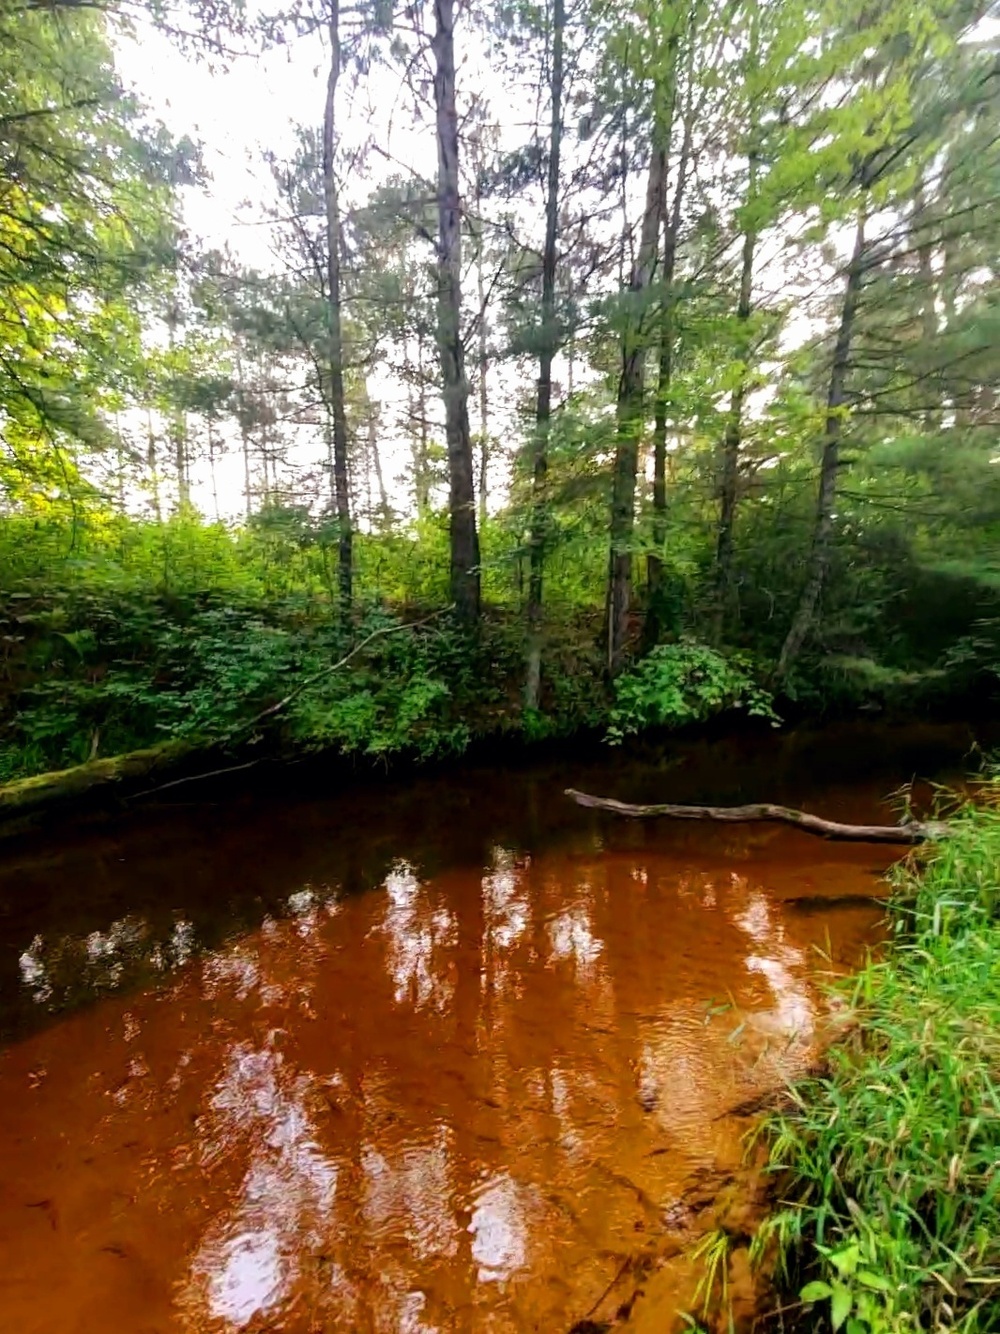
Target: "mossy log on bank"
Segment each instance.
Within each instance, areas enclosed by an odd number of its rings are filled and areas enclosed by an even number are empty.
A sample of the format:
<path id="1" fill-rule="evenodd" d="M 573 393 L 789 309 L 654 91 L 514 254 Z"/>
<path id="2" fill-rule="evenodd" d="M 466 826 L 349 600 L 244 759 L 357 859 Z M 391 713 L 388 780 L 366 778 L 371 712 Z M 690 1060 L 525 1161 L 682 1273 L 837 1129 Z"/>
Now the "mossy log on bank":
<path id="1" fill-rule="evenodd" d="M 649 818 L 658 817 L 740 823 L 761 822 L 783 823 L 810 834 L 834 840 L 871 842 L 912 845 L 943 836 L 948 830 L 948 824 L 939 821 L 921 822 L 912 821 L 892 826 L 847 824 L 829 820 L 795 809 L 769 803 L 761 803 L 728 807 L 701 805 L 659 804 L 635 805 L 566 788 L 566 795 L 582 806 L 604 810 L 630 818 Z"/>
<path id="2" fill-rule="evenodd" d="M 99 789 L 120 785 L 126 790 L 153 778 L 164 778 L 179 771 L 186 760 L 207 757 L 209 751 L 192 742 L 173 740 L 154 746 L 103 759 L 95 759 L 68 769 L 50 772 L 18 780 L 0 787 L 0 825 L 47 808 L 78 800 Z"/>
<path id="3" fill-rule="evenodd" d="M 451 606 L 438 610 L 418 621 L 380 627 L 363 638 L 339 659 L 302 680 L 281 699 L 213 739 L 174 740 L 104 759 L 96 759 L 68 769 L 45 773 L 0 786 L 0 830 L 8 832 L 11 823 L 42 810 L 77 801 L 103 789 L 120 785 L 123 796 L 147 795 L 137 790 L 146 780 L 157 779 L 148 790 L 149 794 L 185 783 L 248 769 L 259 763 L 259 757 L 246 762 L 209 767 L 230 756 L 283 711 L 308 688 L 346 666 L 375 639 L 419 628 L 452 610 Z"/>

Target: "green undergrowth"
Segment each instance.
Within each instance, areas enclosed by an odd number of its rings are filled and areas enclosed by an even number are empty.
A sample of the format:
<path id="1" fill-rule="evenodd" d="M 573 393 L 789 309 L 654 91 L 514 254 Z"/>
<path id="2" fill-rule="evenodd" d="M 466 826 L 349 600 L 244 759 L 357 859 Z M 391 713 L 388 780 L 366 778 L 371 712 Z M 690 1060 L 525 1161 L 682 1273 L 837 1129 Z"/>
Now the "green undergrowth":
<path id="1" fill-rule="evenodd" d="M 280 750 L 332 749 L 378 758 L 406 752 L 419 758 L 463 751 L 474 732 L 492 730 L 506 709 L 505 681 L 515 663 L 515 646 L 502 620 L 473 643 L 444 613 L 429 616 L 426 610 L 391 611 L 374 605 L 345 623 L 323 598 L 289 597 L 264 601 L 211 591 L 182 597 L 122 598 L 111 592 L 76 591 L 53 596 L 43 593 L 6 604 L 7 628 L 15 630 L 19 652 L 10 658 L 4 728 L 0 737 L 0 782 L 174 739 L 216 745 L 264 744 Z M 340 668 L 330 669 L 367 639 L 368 643 Z"/>
<path id="2" fill-rule="evenodd" d="M 454 755 L 476 740 L 508 732 L 531 742 L 597 732 L 614 743 L 648 731 L 700 724 L 723 713 L 774 719 L 774 704 L 767 689 L 791 609 L 755 602 L 748 584 L 723 638 L 692 553 L 670 569 L 670 609 L 660 608 L 660 640 L 651 650 L 642 621 L 646 591 L 636 585 L 631 663 L 614 684 L 608 683 L 603 633 L 606 527 L 574 524 L 546 558 L 541 697 L 525 710 L 527 555 L 522 531 L 511 519 L 489 518 L 481 530 L 483 615 L 471 634 L 442 610 L 448 599 L 448 515 L 431 513 L 400 530 L 355 533 L 354 600 L 349 617 L 339 615 L 335 532 L 306 508 L 270 505 L 238 528 L 204 522 L 189 507 L 161 523 L 120 515 L 96 505 L 74 511 L 71 523 L 56 512 L 6 513 L 0 523 L 0 783 L 176 740 L 194 744 L 255 744 L 279 752 L 325 749 L 386 762 L 397 756 L 422 759 Z M 781 716 L 816 718 L 870 712 L 909 716 L 993 696 L 1000 650 L 1000 617 L 976 594 L 962 597 L 951 575 L 947 597 L 937 587 L 934 616 L 946 605 L 956 611 L 939 635 L 930 635 L 922 618 L 892 627 L 885 601 L 876 616 L 828 590 L 823 618 L 793 671 L 782 682 Z M 374 639 L 340 671 L 324 672 L 374 631 L 417 621 L 427 624 Z M 291 694 L 294 699 L 259 724 L 256 718 Z"/>
<path id="3" fill-rule="evenodd" d="M 171 741 L 239 749 L 257 745 L 279 753 L 325 750 L 387 762 L 395 756 L 423 760 L 462 753 L 474 739 L 508 733 L 533 741 L 603 730 L 610 742 L 654 728 L 677 727 L 735 710 L 772 717 L 769 695 L 758 683 L 748 656 L 731 657 L 689 638 L 659 646 L 608 685 L 598 647 L 599 623 L 586 612 L 550 619 L 544 653 L 540 707 L 524 709 L 524 620 L 516 611 L 489 607 L 472 633 L 438 604 L 391 606 L 373 599 L 345 619 L 324 589 L 263 595 L 248 586 L 146 591 L 91 581 L 57 589 L 44 580 L 27 580 L 0 595 L 0 703 L 0 784 Z"/>
<path id="4" fill-rule="evenodd" d="M 826 1073 L 796 1085 L 790 1109 L 770 1116 L 761 1128 L 780 1187 L 780 1203 L 754 1239 L 756 1257 L 775 1259 L 783 1297 L 767 1328 L 882 1334 L 891 1331 L 946 1330 L 973 1334 L 1000 1329 L 1000 812 L 996 805 L 1000 787 L 989 785 L 983 803 L 955 815 L 949 836 L 895 872 L 891 914 L 896 940 L 848 984 L 844 1040 L 832 1047 Z"/>

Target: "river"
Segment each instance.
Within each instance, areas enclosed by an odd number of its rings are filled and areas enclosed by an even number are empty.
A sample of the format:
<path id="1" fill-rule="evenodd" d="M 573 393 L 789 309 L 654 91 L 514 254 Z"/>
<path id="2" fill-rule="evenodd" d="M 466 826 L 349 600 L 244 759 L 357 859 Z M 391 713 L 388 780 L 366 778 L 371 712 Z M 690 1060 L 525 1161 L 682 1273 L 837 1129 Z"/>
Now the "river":
<path id="1" fill-rule="evenodd" d="M 779 800 L 844 820 L 893 819 L 884 797 L 909 779 L 961 765 L 964 729 L 848 730 L 829 736 L 801 734 L 682 745 L 638 759 L 623 754 L 494 769 L 478 763 L 431 777 L 330 784 L 321 795 L 250 793 L 224 800 L 179 799 L 96 828 L 8 846 L 0 866 L 0 1329 L 18 1334 L 313 1334 L 318 1331 L 670 1331 L 695 1292 L 691 1242 L 721 1222 L 736 1238 L 750 1229 L 760 1185 L 741 1159 L 755 1101 L 815 1060 L 829 1016 L 822 984 L 879 939 L 881 876 L 898 849 L 828 843 L 782 827 L 629 822 L 578 809 L 562 796 L 567 785 L 633 800 Z M 753 1301 L 741 1253 L 732 1263 L 737 1323 Z"/>

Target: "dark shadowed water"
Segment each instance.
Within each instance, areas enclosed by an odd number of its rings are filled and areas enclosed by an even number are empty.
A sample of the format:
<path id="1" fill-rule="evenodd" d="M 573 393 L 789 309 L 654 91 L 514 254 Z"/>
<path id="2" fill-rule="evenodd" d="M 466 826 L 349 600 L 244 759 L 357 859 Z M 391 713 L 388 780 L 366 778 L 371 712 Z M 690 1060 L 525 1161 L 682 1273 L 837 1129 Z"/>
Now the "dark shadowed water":
<path id="1" fill-rule="evenodd" d="M 842 820 L 893 818 L 882 799 L 908 779 L 960 765 L 966 732 L 928 728 L 899 734 L 856 729 L 834 735 L 689 745 L 646 763 L 623 757 L 504 770 L 470 767 L 447 776 L 337 790 L 311 799 L 249 796 L 222 804 L 173 804 L 85 834 L 8 849 L 0 876 L 0 1330 L 18 1334 L 151 1334 L 155 1331 L 568 1331 L 581 1320 L 638 1331 L 669 1331 L 697 1283 L 689 1243 L 720 1219 L 736 1231 L 754 1205 L 740 1143 L 754 1102 L 815 1058 L 829 1015 L 820 984 L 878 939 L 880 877 L 894 849 L 829 843 L 775 827 L 622 822 L 576 808 L 561 793 L 569 785 L 636 800 L 783 800 Z"/>

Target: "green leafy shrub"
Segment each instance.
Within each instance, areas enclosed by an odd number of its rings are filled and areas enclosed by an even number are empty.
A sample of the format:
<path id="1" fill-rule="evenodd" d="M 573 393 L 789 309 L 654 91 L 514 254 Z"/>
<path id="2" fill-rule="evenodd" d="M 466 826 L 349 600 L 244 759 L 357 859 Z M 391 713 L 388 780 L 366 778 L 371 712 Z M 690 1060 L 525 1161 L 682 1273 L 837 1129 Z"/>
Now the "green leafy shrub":
<path id="1" fill-rule="evenodd" d="M 382 757 L 407 750 L 423 758 L 464 750 L 470 738 L 470 728 L 454 709 L 454 687 L 461 678 L 448 672 L 448 663 L 454 652 L 454 632 L 450 627 L 394 632 L 402 623 L 384 612 L 376 611 L 358 629 L 358 640 L 379 630 L 389 631 L 345 669 L 324 675 L 323 657 L 332 662 L 337 657 L 324 654 L 320 644 L 313 644 L 303 677 L 320 677 L 297 697 L 289 711 L 289 729 L 295 741 L 309 748 L 335 747 L 344 751 Z"/>
<path id="2" fill-rule="evenodd" d="M 627 736 L 655 727 L 674 727 L 705 720 L 721 712 L 736 709 L 777 722 L 770 694 L 754 679 L 749 659 L 743 656 L 728 657 L 705 645 L 689 639 L 675 644 L 659 645 L 615 682 L 615 705 L 611 708 L 607 738 L 613 744 L 618 744 Z"/>

